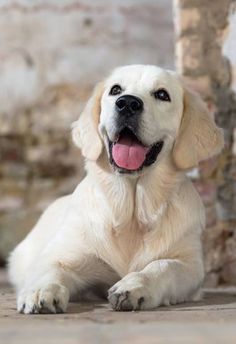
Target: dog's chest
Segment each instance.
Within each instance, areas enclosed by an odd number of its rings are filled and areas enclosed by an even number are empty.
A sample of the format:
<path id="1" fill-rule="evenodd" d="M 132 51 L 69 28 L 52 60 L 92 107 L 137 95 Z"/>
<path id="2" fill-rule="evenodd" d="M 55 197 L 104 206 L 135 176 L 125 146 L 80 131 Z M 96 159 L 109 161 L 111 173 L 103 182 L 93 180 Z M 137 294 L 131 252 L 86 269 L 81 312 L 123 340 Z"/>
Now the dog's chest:
<path id="1" fill-rule="evenodd" d="M 101 242 L 102 248 L 100 251 L 100 257 L 108 264 L 121 276 L 123 276 L 132 271 L 136 270 L 140 270 L 144 268 L 147 262 L 152 260 L 153 256 L 152 252 L 148 249 L 146 241 L 147 236 L 149 235 L 143 228 L 139 228 L 139 224 L 135 221 L 131 221 L 123 227 L 120 227 L 118 231 L 117 228 L 113 228 L 107 229 L 106 240 Z"/>
<path id="2" fill-rule="evenodd" d="M 134 190 L 126 185 L 121 185 L 124 187 L 115 190 L 116 192 L 115 197 L 111 197 L 104 202 L 104 210 L 100 212 L 107 215 L 103 219 L 103 223 L 100 234 L 98 239 L 102 246 L 100 253 L 102 259 L 104 260 L 121 275 L 124 275 L 133 269 L 142 269 L 148 261 L 152 259 L 154 255 L 148 247 L 149 237 L 155 228 L 163 212 L 158 210 L 153 203 L 149 201 L 149 194 L 143 190 Z"/>

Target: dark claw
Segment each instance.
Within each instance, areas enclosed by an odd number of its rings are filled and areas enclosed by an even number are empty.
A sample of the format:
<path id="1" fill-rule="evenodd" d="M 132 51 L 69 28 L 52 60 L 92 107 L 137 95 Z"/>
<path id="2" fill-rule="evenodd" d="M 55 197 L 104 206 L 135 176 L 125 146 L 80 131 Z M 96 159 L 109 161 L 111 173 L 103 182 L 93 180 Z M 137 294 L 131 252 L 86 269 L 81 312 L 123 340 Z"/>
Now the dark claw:
<path id="1" fill-rule="evenodd" d="M 46 306 L 45 305 L 45 300 L 43 299 L 41 300 L 40 300 L 39 304 L 40 306 L 38 310 L 39 313 L 42 314 L 49 314 L 54 313 Z"/>
<path id="2" fill-rule="evenodd" d="M 126 302 L 124 301 L 128 301 L 129 291 L 126 291 L 126 292 L 119 294 L 118 299 L 117 305 L 116 306 L 116 310 L 120 311 L 124 309 L 123 308 L 122 305 Z"/>
<path id="3" fill-rule="evenodd" d="M 24 313 L 25 305 L 25 303 L 24 303 L 21 308 L 20 311 L 21 314 Z"/>
<path id="4" fill-rule="evenodd" d="M 136 310 L 140 310 L 141 308 L 141 306 L 144 301 L 144 297 L 140 297 L 138 300 L 138 305 Z"/>
<path id="5" fill-rule="evenodd" d="M 130 300 L 128 299 L 125 300 L 124 299 L 120 305 L 120 308 L 116 310 L 119 311 L 132 311 L 134 308 Z"/>
<path id="6" fill-rule="evenodd" d="M 53 304 L 56 309 L 56 313 L 64 313 L 60 306 L 59 305 L 59 301 L 55 299 L 53 300 Z"/>
<path id="7" fill-rule="evenodd" d="M 119 298 L 119 294 L 113 293 L 114 294 L 110 294 L 108 297 L 108 299 L 113 309 L 116 309 Z"/>
<path id="8" fill-rule="evenodd" d="M 34 305 L 31 311 L 30 310 L 30 314 L 35 314 L 39 313 L 39 311 L 37 305 L 34 304 Z"/>

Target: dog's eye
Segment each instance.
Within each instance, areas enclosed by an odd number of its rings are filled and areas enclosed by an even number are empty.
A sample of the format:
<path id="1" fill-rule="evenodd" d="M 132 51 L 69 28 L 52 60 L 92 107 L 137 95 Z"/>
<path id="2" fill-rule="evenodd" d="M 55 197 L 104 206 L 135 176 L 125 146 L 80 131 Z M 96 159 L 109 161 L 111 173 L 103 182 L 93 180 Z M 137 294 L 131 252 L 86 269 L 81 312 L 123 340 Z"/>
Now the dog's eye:
<path id="1" fill-rule="evenodd" d="M 168 93 L 165 89 L 158 89 L 158 90 L 153 92 L 153 94 L 155 98 L 160 100 L 162 101 L 166 101 L 170 102 L 171 101 L 170 97 Z"/>
<path id="2" fill-rule="evenodd" d="M 121 94 L 122 90 L 121 86 L 117 84 L 115 85 L 111 88 L 111 89 L 109 93 L 109 95 L 117 95 Z"/>

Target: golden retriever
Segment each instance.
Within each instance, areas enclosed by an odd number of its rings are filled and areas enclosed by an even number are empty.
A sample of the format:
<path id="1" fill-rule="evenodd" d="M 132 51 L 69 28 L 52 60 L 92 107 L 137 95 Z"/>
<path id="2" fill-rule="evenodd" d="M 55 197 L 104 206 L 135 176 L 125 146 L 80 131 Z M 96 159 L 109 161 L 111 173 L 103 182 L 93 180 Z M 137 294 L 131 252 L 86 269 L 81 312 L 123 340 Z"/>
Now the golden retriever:
<path id="1" fill-rule="evenodd" d="M 149 65 L 132 65 L 116 68 L 105 81 L 98 84 L 79 119 L 73 126 L 73 138 L 84 156 L 87 175 L 71 195 L 56 200 L 44 213 L 34 228 L 12 253 L 9 260 L 9 276 L 17 291 L 17 307 L 19 312 L 25 313 L 66 312 L 69 299 L 81 297 L 91 290 L 99 291 L 105 296 L 108 290 L 108 300 L 114 310 L 128 310 L 151 309 L 161 305 L 167 305 L 196 299 L 204 274 L 200 236 L 205 224 L 204 207 L 199 196 L 185 172 L 198 164 L 200 160 L 206 159 L 220 152 L 223 146 L 223 135 L 208 112 L 206 107 L 199 97 L 188 90 L 176 73 Z"/>

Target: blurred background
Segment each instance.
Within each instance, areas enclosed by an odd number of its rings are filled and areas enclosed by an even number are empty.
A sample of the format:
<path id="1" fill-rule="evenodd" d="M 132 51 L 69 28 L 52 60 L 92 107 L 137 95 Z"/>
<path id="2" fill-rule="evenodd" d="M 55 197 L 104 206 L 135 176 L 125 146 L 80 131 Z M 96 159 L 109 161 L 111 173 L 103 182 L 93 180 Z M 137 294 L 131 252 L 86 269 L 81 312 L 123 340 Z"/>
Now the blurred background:
<path id="1" fill-rule="evenodd" d="M 1 0 L 0 5 L 0 265 L 4 266 L 9 252 L 29 231 L 47 205 L 57 197 L 72 192 L 78 182 L 84 176 L 83 163 L 79 152 L 72 144 L 70 134 L 71 123 L 76 120 L 95 83 L 103 78 L 116 66 L 134 63 L 155 64 L 166 68 L 175 69 L 184 76 L 191 87 L 200 92 L 219 125 L 225 129 L 226 145 L 224 152 L 218 157 L 204 163 L 190 174 L 205 203 L 207 214 L 207 227 L 203 235 L 205 262 L 207 275 L 206 286 L 216 286 L 223 283 L 236 284 L 236 100 L 234 91 L 236 90 L 236 16 L 234 0 L 95 0 L 91 1 L 81 0 Z"/>

